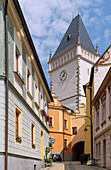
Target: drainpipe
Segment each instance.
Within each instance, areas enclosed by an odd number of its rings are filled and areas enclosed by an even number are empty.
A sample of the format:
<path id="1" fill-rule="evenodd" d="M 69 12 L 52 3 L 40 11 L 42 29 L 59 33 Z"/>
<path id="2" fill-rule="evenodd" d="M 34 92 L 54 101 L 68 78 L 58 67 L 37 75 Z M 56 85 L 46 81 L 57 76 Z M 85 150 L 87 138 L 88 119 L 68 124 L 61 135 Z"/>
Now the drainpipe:
<path id="1" fill-rule="evenodd" d="M 7 10 L 8 4 L 8 0 L 6 0 L 5 3 L 5 8 L 4 10 L 5 14 L 4 18 L 5 16 L 5 77 L 6 75 L 5 84 L 5 170 L 9 169 L 8 168 L 8 14 Z"/>
<path id="2" fill-rule="evenodd" d="M 90 118 L 91 131 L 91 160 L 93 161 L 93 130 L 92 117 L 92 88 L 90 86 L 89 90 L 90 88 L 90 116 L 91 120 Z M 91 163 L 93 164 L 93 162 Z"/>
<path id="3" fill-rule="evenodd" d="M 64 160 L 64 109 L 63 111 L 63 162 Z"/>

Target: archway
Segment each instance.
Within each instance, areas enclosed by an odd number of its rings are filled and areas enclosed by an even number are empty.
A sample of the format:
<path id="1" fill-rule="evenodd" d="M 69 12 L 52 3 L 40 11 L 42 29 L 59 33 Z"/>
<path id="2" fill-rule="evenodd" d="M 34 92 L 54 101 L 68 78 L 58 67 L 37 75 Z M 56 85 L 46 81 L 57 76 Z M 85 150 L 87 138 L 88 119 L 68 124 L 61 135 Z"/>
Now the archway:
<path id="1" fill-rule="evenodd" d="M 73 160 L 78 161 L 80 160 L 80 156 L 83 152 L 84 154 L 84 141 L 81 141 L 77 143 L 73 146 L 72 150 L 73 154 Z"/>

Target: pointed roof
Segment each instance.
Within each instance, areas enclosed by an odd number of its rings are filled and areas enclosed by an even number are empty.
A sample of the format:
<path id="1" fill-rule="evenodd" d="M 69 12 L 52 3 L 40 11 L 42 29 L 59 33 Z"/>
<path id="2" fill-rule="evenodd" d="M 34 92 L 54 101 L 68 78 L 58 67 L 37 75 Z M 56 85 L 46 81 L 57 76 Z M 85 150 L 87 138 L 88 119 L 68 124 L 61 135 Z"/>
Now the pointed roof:
<path id="1" fill-rule="evenodd" d="M 79 37 L 79 43 L 84 47 L 92 52 L 96 54 L 96 52 L 91 40 L 88 34 L 81 18 L 79 14 L 72 20 L 72 21 L 63 38 L 54 55 L 52 58 L 52 60 L 53 60 L 61 55 L 72 48 L 77 44 L 78 44 L 78 35 Z"/>

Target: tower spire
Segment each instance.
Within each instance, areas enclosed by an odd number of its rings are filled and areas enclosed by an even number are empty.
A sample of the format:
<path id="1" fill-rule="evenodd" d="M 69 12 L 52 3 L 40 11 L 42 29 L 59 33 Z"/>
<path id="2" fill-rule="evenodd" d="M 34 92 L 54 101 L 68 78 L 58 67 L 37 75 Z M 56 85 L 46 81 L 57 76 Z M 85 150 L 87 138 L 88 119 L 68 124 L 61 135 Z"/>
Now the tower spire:
<path id="1" fill-rule="evenodd" d="M 78 16 L 79 14 L 79 7 L 78 9 Z"/>

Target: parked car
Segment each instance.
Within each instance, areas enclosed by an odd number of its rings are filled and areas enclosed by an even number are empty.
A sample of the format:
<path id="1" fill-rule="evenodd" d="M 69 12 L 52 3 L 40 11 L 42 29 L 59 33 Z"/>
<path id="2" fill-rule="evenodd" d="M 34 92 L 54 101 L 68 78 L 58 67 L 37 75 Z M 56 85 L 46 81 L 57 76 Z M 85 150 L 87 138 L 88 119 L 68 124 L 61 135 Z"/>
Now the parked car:
<path id="1" fill-rule="evenodd" d="M 61 156 L 58 154 L 54 154 L 53 157 L 53 162 L 60 161 L 61 163 L 62 159 Z"/>

